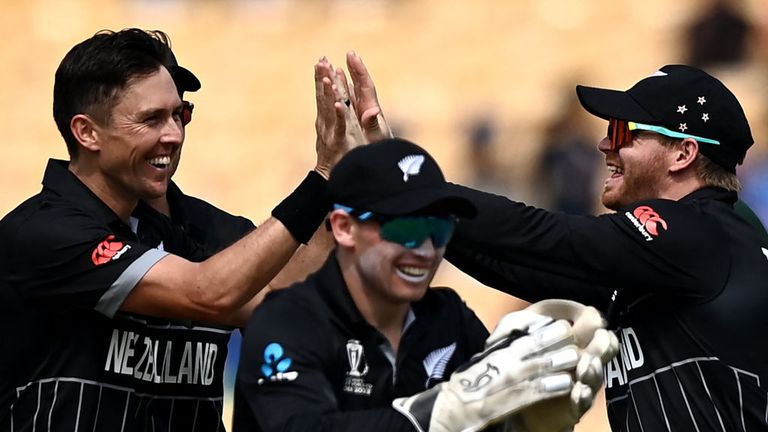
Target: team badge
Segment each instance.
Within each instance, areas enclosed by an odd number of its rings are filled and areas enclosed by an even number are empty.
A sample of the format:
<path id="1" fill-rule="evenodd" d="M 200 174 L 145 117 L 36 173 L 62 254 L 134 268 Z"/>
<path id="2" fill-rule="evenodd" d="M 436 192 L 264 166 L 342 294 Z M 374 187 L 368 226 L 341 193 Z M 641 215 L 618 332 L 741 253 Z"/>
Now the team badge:
<path id="1" fill-rule="evenodd" d="M 430 383 L 433 381 L 440 381 L 444 378 L 445 370 L 455 351 L 456 347 L 456 343 L 455 342 L 447 346 L 432 351 L 422 362 L 427 376 L 427 379 L 425 383 L 425 388 L 429 388 Z"/>

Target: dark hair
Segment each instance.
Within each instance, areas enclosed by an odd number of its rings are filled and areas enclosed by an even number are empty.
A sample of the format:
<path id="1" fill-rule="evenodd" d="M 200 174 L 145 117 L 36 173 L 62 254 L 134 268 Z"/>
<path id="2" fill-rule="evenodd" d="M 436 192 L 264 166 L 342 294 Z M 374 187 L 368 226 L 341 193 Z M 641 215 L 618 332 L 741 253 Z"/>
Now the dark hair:
<path id="1" fill-rule="evenodd" d="M 77 159 L 79 145 L 70 128 L 71 119 L 78 114 L 86 114 L 101 124 L 107 124 L 110 120 L 110 115 L 120 93 L 133 79 L 153 74 L 162 66 L 168 67 L 172 54 L 168 37 L 161 31 L 148 31 L 132 28 L 116 32 L 108 30 L 100 31 L 90 38 L 76 45 L 65 55 L 56 72 L 55 77 L 53 100 L 53 116 L 58 128 L 66 143 L 71 160 Z"/>

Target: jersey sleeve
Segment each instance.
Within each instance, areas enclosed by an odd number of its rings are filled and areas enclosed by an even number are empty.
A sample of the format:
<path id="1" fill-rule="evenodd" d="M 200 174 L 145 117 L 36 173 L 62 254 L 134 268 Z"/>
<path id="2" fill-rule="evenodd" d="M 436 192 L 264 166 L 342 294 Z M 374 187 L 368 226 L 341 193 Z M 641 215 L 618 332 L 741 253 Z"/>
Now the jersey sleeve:
<path id="1" fill-rule="evenodd" d="M 482 281 L 531 302 L 543 298 L 562 297 L 593 304 L 606 304 L 614 289 L 627 289 L 639 295 L 650 292 L 662 292 L 681 297 L 704 298 L 711 296 L 724 285 L 723 267 L 730 265 L 727 254 L 713 247 L 712 236 L 722 235 L 717 226 L 706 218 L 695 217 L 696 207 L 667 200 L 653 200 L 640 203 L 616 213 L 597 216 L 577 216 L 550 212 L 494 195 L 455 185 L 461 193 L 475 202 L 479 209 L 478 218 L 460 222 L 445 257 L 462 270 Z"/>
<path id="2" fill-rule="evenodd" d="M 73 208 L 57 207 L 38 211 L 23 223 L 2 233 L 3 240 L 9 243 L 4 246 L 3 271 L 11 287 L 17 288 L 17 292 L 26 301 L 57 308 L 83 308 L 94 309 L 109 317 L 113 316 L 127 296 L 151 267 L 167 254 L 140 244 L 133 238 L 96 221 L 89 215 Z"/>
<path id="3" fill-rule="evenodd" d="M 333 349 L 327 337 L 327 324 L 315 317 L 310 308 L 280 301 L 268 301 L 257 309 L 246 327 L 237 377 L 235 399 L 234 431 L 258 430 L 265 432 L 295 432 L 410 431 L 415 430 L 406 418 L 390 407 L 353 411 L 340 411 L 332 386 L 325 372 L 332 369 L 331 357 Z"/>

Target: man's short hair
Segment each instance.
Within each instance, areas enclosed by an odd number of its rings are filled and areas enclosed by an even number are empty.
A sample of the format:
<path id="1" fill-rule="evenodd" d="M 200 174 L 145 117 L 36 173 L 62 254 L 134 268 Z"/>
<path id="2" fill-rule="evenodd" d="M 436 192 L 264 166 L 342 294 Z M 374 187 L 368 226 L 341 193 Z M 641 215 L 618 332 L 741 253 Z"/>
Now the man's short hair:
<path id="1" fill-rule="evenodd" d="M 116 32 L 108 30 L 100 31 L 90 38 L 76 45 L 65 55 L 56 72 L 55 77 L 53 101 L 53 115 L 58 128 L 66 143 L 71 160 L 77 159 L 79 145 L 70 128 L 71 119 L 78 114 L 87 114 L 100 124 L 107 124 L 110 120 L 111 111 L 117 103 L 119 94 L 135 78 L 149 76 L 168 63 L 170 48 L 167 35 L 160 31 L 147 31 L 131 28 Z"/>
<path id="2" fill-rule="evenodd" d="M 693 164 L 696 173 L 704 182 L 708 186 L 718 187 L 735 192 L 739 192 L 742 188 L 742 183 L 736 174 L 729 172 L 721 166 L 717 164 L 700 152 Z"/>
<path id="3" fill-rule="evenodd" d="M 692 165 L 696 174 L 707 186 L 718 187 L 735 192 L 739 192 L 742 188 L 742 183 L 736 174 L 730 172 L 700 152 L 699 152 Z M 667 137 L 663 135 L 654 134 L 658 139 L 660 143 L 666 146 L 674 146 L 679 145 L 684 140 Z M 699 145 L 709 145 L 705 143 Z"/>

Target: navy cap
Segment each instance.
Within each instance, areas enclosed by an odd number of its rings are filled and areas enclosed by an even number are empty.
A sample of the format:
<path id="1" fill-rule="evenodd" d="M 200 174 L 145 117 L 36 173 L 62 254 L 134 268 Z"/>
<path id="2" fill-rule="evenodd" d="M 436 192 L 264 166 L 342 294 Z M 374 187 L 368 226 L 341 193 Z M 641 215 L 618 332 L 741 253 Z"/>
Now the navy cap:
<path id="1" fill-rule="evenodd" d="M 720 81 L 700 69 L 683 65 L 667 65 L 626 91 L 577 86 L 576 91 L 582 106 L 593 115 L 606 119 L 617 119 L 663 127 L 671 131 L 717 141 L 721 144 L 701 143 L 699 150 L 710 159 L 730 172 L 735 173 L 735 166 L 742 163 L 747 150 L 754 142 L 748 122 L 741 106 L 734 94 Z"/>
<path id="2" fill-rule="evenodd" d="M 428 211 L 446 212 L 464 218 L 474 217 L 477 212 L 474 204 L 451 189 L 437 163 L 427 151 L 412 142 L 397 138 L 392 138 L 358 147 L 348 152 L 337 164 L 331 174 L 328 184 L 328 193 L 332 201 L 359 211 L 368 211 L 378 214 L 392 216 L 408 215 Z"/>

